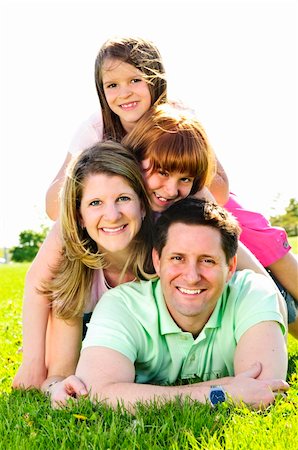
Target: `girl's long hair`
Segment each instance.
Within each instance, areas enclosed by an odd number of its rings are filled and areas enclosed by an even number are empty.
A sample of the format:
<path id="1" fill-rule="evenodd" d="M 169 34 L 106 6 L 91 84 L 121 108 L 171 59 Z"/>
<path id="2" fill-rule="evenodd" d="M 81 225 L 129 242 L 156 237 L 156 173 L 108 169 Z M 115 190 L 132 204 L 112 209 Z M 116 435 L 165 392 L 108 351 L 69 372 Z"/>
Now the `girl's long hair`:
<path id="1" fill-rule="evenodd" d="M 130 254 L 122 270 L 119 282 L 129 268 L 137 279 L 147 279 L 152 277 L 154 271 L 151 259 L 152 241 L 152 215 L 149 201 L 137 161 L 130 151 L 125 149 L 122 145 L 111 141 L 106 141 L 97 144 L 83 152 L 70 164 L 61 194 L 60 220 L 63 248 L 59 265 L 53 269 L 53 278 L 48 282 L 44 282 L 42 291 L 52 302 L 52 306 L 57 317 L 64 319 L 68 319 L 82 316 L 87 301 L 90 295 L 94 270 L 106 268 L 105 256 L 99 251 L 95 242 L 81 225 L 80 207 L 84 185 L 84 180 L 91 174 L 105 174 L 113 176 L 121 176 L 132 188 L 139 198 L 145 214 L 140 230 L 130 244 Z"/>
<path id="2" fill-rule="evenodd" d="M 148 84 L 151 97 L 151 105 L 162 103 L 167 101 L 167 83 L 165 77 L 165 72 L 160 53 L 154 44 L 150 41 L 144 39 L 127 37 L 128 38 L 118 38 L 110 39 L 103 44 L 97 56 L 95 63 L 95 83 L 102 110 L 104 131 L 104 138 L 120 141 L 126 133 L 119 118 L 110 108 L 107 103 L 103 89 L 102 74 L 103 63 L 108 59 L 116 59 L 130 64 L 140 70 Z"/>

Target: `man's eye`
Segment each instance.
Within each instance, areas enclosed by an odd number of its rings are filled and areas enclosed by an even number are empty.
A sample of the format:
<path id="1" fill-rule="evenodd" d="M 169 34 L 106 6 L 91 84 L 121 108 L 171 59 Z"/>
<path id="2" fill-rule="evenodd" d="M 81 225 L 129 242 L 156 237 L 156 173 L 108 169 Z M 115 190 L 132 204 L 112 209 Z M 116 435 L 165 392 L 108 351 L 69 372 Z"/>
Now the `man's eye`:
<path id="1" fill-rule="evenodd" d="M 171 257 L 171 260 L 180 261 L 182 260 L 182 257 L 178 255 Z"/>
<path id="2" fill-rule="evenodd" d="M 214 265 L 215 263 L 215 261 L 211 258 L 206 258 L 202 259 L 202 262 L 206 265 L 211 266 L 209 265 Z"/>

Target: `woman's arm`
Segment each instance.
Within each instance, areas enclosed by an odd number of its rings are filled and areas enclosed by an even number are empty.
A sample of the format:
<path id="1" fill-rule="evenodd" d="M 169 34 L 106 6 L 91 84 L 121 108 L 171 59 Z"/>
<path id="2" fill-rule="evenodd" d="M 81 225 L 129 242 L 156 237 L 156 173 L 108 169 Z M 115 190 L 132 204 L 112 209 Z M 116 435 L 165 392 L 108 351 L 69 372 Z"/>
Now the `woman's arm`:
<path id="1" fill-rule="evenodd" d="M 79 357 L 82 339 L 82 319 L 79 318 L 66 321 L 61 319 L 56 318 L 53 313 L 51 319 L 49 329 L 49 338 L 47 344 L 47 356 L 48 376 L 41 386 L 42 391 L 50 395 L 53 404 L 65 403 L 67 399 L 71 397 L 61 382 L 70 375 L 75 373 L 76 368 Z M 86 394 L 80 388 L 80 394 Z"/>
<path id="2" fill-rule="evenodd" d="M 46 196 L 46 212 L 51 220 L 57 220 L 59 213 L 59 203 L 58 201 L 59 197 L 59 193 L 62 186 L 64 180 L 67 167 L 72 157 L 71 153 L 67 153 L 66 157 L 62 165 L 54 179 L 50 185 L 47 191 Z"/>
<path id="3" fill-rule="evenodd" d="M 50 310 L 50 306 L 47 298 L 38 292 L 38 288 L 41 288 L 43 280 L 48 280 L 52 277 L 51 267 L 55 266 L 59 261 L 62 244 L 60 237 L 59 225 L 56 222 L 48 235 L 35 258 L 26 276 L 24 293 L 23 310 L 23 361 L 13 381 L 13 388 L 28 388 L 32 387 L 39 388 L 47 375 L 45 356 L 46 352 L 45 348 L 46 334 Z"/>

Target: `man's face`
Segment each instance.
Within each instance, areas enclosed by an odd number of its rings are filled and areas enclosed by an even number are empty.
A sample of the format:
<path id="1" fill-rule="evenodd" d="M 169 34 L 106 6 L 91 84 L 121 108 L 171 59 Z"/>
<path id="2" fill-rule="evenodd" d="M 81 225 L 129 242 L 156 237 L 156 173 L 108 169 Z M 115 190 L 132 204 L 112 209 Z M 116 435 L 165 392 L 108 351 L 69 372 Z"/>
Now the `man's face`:
<path id="1" fill-rule="evenodd" d="M 180 223 L 176 223 L 169 226 L 167 242 L 159 259 L 156 249 L 153 250 L 153 260 L 155 269 L 160 278 L 162 289 L 167 307 L 174 320 L 183 330 L 193 332 L 200 331 L 208 320 L 214 309 L 227 281 L 231 278 L 236 266 L 236 257 L 232 258 L 228 265 L 221 244 L 221 236 L 219 231 L 213 227 L 201 225 L 188 225 Z"/>

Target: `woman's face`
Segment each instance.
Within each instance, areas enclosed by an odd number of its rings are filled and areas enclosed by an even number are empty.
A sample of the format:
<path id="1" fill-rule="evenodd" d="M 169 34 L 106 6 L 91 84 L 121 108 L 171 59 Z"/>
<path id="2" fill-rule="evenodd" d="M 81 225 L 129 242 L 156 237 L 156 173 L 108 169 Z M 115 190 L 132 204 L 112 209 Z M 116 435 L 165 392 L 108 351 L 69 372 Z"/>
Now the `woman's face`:
<path id="1" fill-rule="evenodd" d="M 81 222 L 81 226 L 86 228 L 89 235 L 97 244 L 99 251 L 118 252 L 127 248 L 140 229 L 144 212 L 139 197 L 124 178 L 120 176 L 103 174 L 91 174 L 84 181 L 83 193 L 80 206 Z"/>
<path id="2" fill-rule="evenodd" d="M 150 160 L 145 158 L 141 163 L 144 178 L 151 205 L 152 210 L 156 212 L 162 212 L 175 202 L 186 197 L 190 194 L 194 180 L 195 178 L 186 173 L 174 172 L 168 172 L 161 169 L 157 171 L 147 170 L 150 166 Z"/>
<path id="3" fill-rule="evenodd" d="M 108 59 L 103 63 L 102 75 L 103 87 L 106 100 L 110 108 L 115 114 L 119 116 L 122 125 L 126 132 L 131 131 L 143 114 L 148 111 L 151 106 L 151 96 L 148 84 L 145 80 L 141 71 L 132 65 L 117 59 Z"/>

